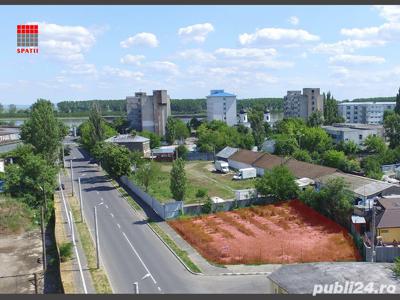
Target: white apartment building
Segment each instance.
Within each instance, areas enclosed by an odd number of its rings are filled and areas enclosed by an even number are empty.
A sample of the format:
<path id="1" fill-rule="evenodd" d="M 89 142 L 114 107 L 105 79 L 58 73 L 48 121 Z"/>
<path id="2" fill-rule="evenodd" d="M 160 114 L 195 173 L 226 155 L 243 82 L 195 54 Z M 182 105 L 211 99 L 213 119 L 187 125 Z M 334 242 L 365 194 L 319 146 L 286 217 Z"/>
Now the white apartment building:
<path id="1" fill-rule="evenodd" d="M 237 124 L 236 96 L 236 95 L 224 92 L 224 90 L 211 90 L 209 95 L 207 97 L 207 119 L 210 123 L 210 121 L 217 120 L 224 121 L 227 125 L 232 126 Z"/>
<path id="2" fill-rule="evenodd" d="M 338 109 L 339 115 L 343 117 L 346 123 L 376 124 L 383 124 L 383 116 L 385 110 L 392 110 L 395 108 L 396 102 L 346 102 L 344 103 L 338 103 Z"/>

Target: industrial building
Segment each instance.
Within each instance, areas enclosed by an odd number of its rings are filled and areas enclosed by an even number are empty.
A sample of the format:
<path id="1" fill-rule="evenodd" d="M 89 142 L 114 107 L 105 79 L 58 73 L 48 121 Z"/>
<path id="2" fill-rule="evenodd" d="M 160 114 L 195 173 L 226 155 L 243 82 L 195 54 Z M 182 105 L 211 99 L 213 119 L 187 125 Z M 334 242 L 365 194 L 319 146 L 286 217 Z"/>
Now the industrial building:
<path id="1" fill-rule="evenodd" d="M 111 137 L 105 140 L 105 142 L 114 143 L 123 146 L 127 147 L 129 150 L 134 151 L 138 151 L 142 153 L 143 157 L 149 158 L 151 153 L 150 144 L 150 139 L 140 136 L 137 135 L 133 136 L 129 134 L 122 134 L 124 135 L 119 135 Z"/>
<path id="2" fill-rule="evenodd" d="M 170 98 L 166 90 L 154 90 L 152 95 L 148 95 L 144 92 L 136 92 L 134 97 L 130 96 L 126 97 L 127 103 L 127 117 L 131 128 L 137 131 L 145 131 L 143 130 L 151 131 L 163 137 L 166 133 L 166 125 L 167 119 L 171 114 Z"/>
<path id="3" fill-rule="evenodd" d="M 360 146 L 363 145 L 366 138 L 371 135 L 375 136 L 384 137 L 384 130 L 382 125 L 377 125 L 350 123 L 337 123 L 330 126 L 321 126 L 331 137 L 334 143 L 346 142 L 351 141 L 355 143 Z"/>
<path id="4" fill-rule="evenodd" d="M 303 93 L 300 91 L 287 91 L 287 94 L 284 98 L 284 118 L 301 118 L 305 120 L 313 113 L 318 111 L 323 112 L 324 107 L 323 98 L 321 94 L 319 88 L 303 88 Z"/>

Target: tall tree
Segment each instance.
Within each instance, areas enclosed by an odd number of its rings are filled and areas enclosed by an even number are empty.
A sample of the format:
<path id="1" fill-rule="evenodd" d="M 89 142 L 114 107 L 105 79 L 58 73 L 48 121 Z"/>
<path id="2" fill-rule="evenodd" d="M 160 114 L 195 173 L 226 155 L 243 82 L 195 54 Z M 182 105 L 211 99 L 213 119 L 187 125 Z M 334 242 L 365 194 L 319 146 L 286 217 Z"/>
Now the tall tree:
<path id="1" fill-rule="evenodd" d="M 307 121 L 307 125 L 311 127 L 317 127 L 323 124 L 324 122 L 324 117 L 321 111 L 315 111 L 317 112 L 313 112 L 309 117 Z"/>
<path id="2" fill-rule="evenodd" d="M 104 130 L 104 121 L 101 115 L 101 112 L 99 104 L 97 102 L 93 102 L 91 112 L 90 110 L 89 117 L 89 121 L 91 132 L 90 130 L 91 142 L 94 146 L 97 142 L 103 141 L 105 137 Z"/>
<path id="3" fill-rule="evenodd" d="M 185 171 L 185 163 L 183 159 L 179 158 L 178 159 L 174 161 L 170 175 L 170 190 L 172 194 L 174 199 L 178 201 L 184 201 L 186 189 L 187 179 Z"/>
<path id="4" fill-rule="evenodd" d="M 151 161 L 147 163 L 143 163 L 137 170 L 135 174 L 136 181 L 140 184 L 145 188 L 145 192 L 148 192 L 148 189 L 153 179 L 155 182 L 157 179 L 157 174 L 159 174 L 159 165 L 158 165 L 152 161 Z"/>
<path id="5" fill-rule="evenodd" d="M 176 119 L 175 119 L 172 117 L 168 117 L 166 125 L 166 139 L 169 144 L 173 144 L 175 141 L 177 137 L 176 134 L 176 123 L 177 125 Z"/>
<path id="6" fill-rule="evenodd" d="M 344 119 L 340 116 L 338 111 L 337 102 L 331 94 L 329 91 L 326 96 L 326 98 L 324 95 L 324 124 L 329 125 L 336 123 L 344 122 Z"/>
<path id="7" fill-rule="evenodd" d="M 391 148 L 395 148 L 400 145 L 400 115 L 396 113 L 392 112 L 390 113 L 385 113 L 384 121 L 384 125 L 385 133 L 389 140 Z"/>
<path id="8" fill-rule="evenodd" d="M 263 123 L 264 125 L 264 117 L 263 110 L 250 109 L 248 115 L 248 119 L 251 125 L 253 137 L 254 137 L 254 141 L 257 147 L 260 147 L 263 143 L 265 139 L 265 129 Z"/>
<path id="9" fill-rule="evenodd" d="M 400 87 L 396 96 L 396 105 L 394 111 L 398 114 L 400 115 Z"/>
<path id="10" fill-rule="evenodd" d="M 32 105 L 31 116 L 21 127 L 21 139 L 26 143 L 32 144 L 35 149 L 35 153 L 40 154 L 50 163 L 54 163 L 57 158 L 61 144 L 60 143 L 62 140 L 66 131 L 65 126 L 59 121 L 55 117 L 52 103 L 50 101 L 43 99 L 39 99 L 36 103 Z"/>

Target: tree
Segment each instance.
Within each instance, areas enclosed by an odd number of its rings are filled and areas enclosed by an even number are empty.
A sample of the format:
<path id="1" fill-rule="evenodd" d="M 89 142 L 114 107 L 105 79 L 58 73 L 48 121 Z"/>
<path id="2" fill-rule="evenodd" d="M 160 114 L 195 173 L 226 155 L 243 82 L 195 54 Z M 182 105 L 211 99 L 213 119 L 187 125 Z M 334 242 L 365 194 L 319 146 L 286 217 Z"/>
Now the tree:
<path id="1" fill-rule="evenodd" d="M 4 107 L 3 104 L 0 103 L 0 113 L 1 115 L 4 111 Z"/>
<path id="2" fill-rule="evenodd" d="M 396 105 L 394 110 L 396 114 L 400 115 L 400 87 L 396 96 Z"/>
<path id="3" fill-rule="evenodd" d="M 252 130 L 252 134 L 254 138 L 254 141 L 257 147 L 260 147 L 264 141 L 266 136 L 265 134 L 264 121 L 264 117 L 263 110 L 259 110 L 251 109 L 248 114 L 248 119 L 250 123 Z"/>
<path id="4" fill-rule="evenodd" d="M 395 258 L 394 262 L 393 271 L 395 276 L 399 278 L 400 276 L 400 256 L 399 256 Z"/>
<path id="5" fill-rule="evenodd" d="M 148 189 L 152 180 L 156 181 L 157 179 L 157 174 L 159 174 L 159 165 L 151 161 L 152 162 L 145 163 L 140 166 L 137 170 L 135 174 L 135 178 L 138 183 L 142 185 L 145 189 L 145 192 L 148 192 Z"/>
<path id="6" fill-rule="evenodd" d="M 345 121 L 340 115 L 339 117 L 337 102 L 331 94 L 329 91 L 326 96 L 326 98 L 324 94 L 324 124 L 326 125 L 330 125 L 334 123 L 341 123 Z"/>
<path id="7" fill-rule="evenodd" d="M 178 201 L 184 201 L 186 189 L 186 185 L 187 181 L 185 170 L 185 163 L 183 159 L 179 158 L 173 162 L 172 169 L 170 175 L 170 190 L 172 194 L 174 199 Z"/>
<path id="8" fill-rule="evenodd" d="M 107 172 L 109 173 L 111 177 L 115 178 L 119 178 L 125 175 L 129 175 L 131 171 L 131 153 L 126 147 L 110 143 L 103 143 L 103 149 L 101 159 L 102 165 Z"/>
<path id="9" fill-rule="evenodd" d="M 188 124 L 191 129 L 196 130 L 197 130 L 197 128 L 203 123 L 200 121 L 195 117 L 193 117 L 189 122 Z"/>
<path id="10" fill-rule="evenodd" d="M 394 148 L 398 146 L 400 146 L 400 115 L 393 112 L 389 113 L 385 112 L 384 121 L 384 125 L 385 133 L 389 140 L 390 144 L 390 148 Z"/>
<path id="11" fill-rule="evenodd" d="M 255 187 L 259 193 L 265 196 L 272 196 L 276 200 L 286 200 L 296 198 L 298 194 L 299 190 L 297 185 L 295 181 L 295 177 L 293 175 L 287 167 L 283 165 L 274 167 L 271 171 L 265 171 L 264 175 L 256 180 Z"/>
<path id="12" fill-rule="evenodd" d="M 385 142 L 381 137 L 372 135 L 370 135 L 365 139 L 364 144 L 365 148 L 366 146 L 366 151 L 370 153 L 377 153 L 381 154 L 385 152 L 387 149 L 386 143 Z"/>
<path id="13" fill-rule="evenodd" d="M 365 174 L 367 177 L 375 179 L 380 180 L 382 179 L 383 173 L 381 167 L 381 162 L 380 164 L 379 159 L 377 156 L 373 155 L 374 156 L 369 156 L 363 159 L 362 162 L 361 166 L 363 167 Z"/>
<path id="14" fill-rule="evenodd" d="M 93 127 L 88 119 L 87 121 L 83 122 L 78 128 L 78 134 L 80 137 L 80 141 L 83 145 L 85 147 L 90 151 L 92 151 L 92 148 L 97 144 L 104 140 L 94 141 L 93 138 Z M 114 136 L 117 134 L 116 130 L 105 122 L 101 122 L 103 137 L 103 139 L 110 138 L 108 137 Z"/>
<path id="15" fill-rule="evenodd" d="M 186 160 L 187 156 L 188 150 L 185 145 L 179 145 L 177 148 L 177 153 L 178 157 L 184 159 L 182 160 Z"/>
<path id="16" fill-rule="evenodd" d="M 344 141 L 346 142 L 340 141 L 336 146 L 336 150 L 341 151 L 342 151 L 347 155 L 352 155 L 356 154 L 360 150 L 358 145 L 353 141 L 349 140 L 351 141 Z"/>
<path id="17" fill-rule="evenodd" d="M 112 125 L 118 133 L 122 134 L 127 133 L 126 131 L 129 127 L 129 123 L 127 119 L 122 117 L 117 117 L 117 118 L 113 120 Z"/>
<path id="18" fill-rule="evenodd" d="M 279 134 L 274 137 L 275 141 L 275 154 L 280 155 L 290 155 L 294 153 L 297 149 L 299 149 L 297 141 L 294 137 L 288 136 L 290 135 Z"/>
<path id="19" fill-rule="evenodd" d="M 8 113 L 11 114 L 15 114 L 17 111 L 17 109 L 16 105 L 12 104 L 11 103 L 8 107 Z"/>
<path id="20" fill-rule="evenodd" d="M 339 169 L 344 170 L 347 161 L 347 157 L 345 156 L 344 152 L 335 150 L 327 150 L 323 155 L 323 161 L 324 165 L 335 168 Z"/>
<path id="21" fill-rule="evenodd" d="M 181 141 L 182 141 L 190 136 L 189 130 L 185 123 L 180 119 L 176 119 L 175 122 L 175 138 Z"/>
<path id="22" fill-rule="evenodd" d="M 139 134 L 150 139 L 150 148 L 152 149 L 157 148 L 161 146 L 161 137 L 155 133 L 154 132 L 146 131 L 147 130 L 143 131 Z"/>
<path id="23" fill-rule="evenodd" d="M 61 122 L 57 120 L 54 114 L 53 106 L 49 100 L 39 99 L 32 107 L 30 118 L 24 122 L 24 123 L 21 127 L 21 139 L 26 143 L 33 144 L 36 154 L 40 154 L 50 163 L 54 163 L 58 156 L 61 145 L 61 142 L 66 132 L 65 126 Z"/>
<path id="24" fill-rule="evenodd" d="M 300 149 L 297 149 L 293 152 L 292 157 L 300 161 L 302 161 L 312 163 L 312 159 L 308 151 Z"/>
<path id="25" fill-rule="evenodd" d="M 305 128 L 299 136 L 299 140 L 300 148 L 304 149 L 310 152 L 315 151 L 322 153 L 328 150 L 332 147 L 332 140 L 330 136 L 326 132 L 326 131 L 321 128 L 317 127 L 312 127 L 310 128 Z"/>
<path id="26" fill-rule="evenodd" d="M 317 127 L 323 124 L 324 122 L 324 117 L 321 111 L 317 111 L 315 112 L 314 112 L 309 116 L 307 121 L 307 125 L 311 127 Z"/>
<path id="27" fill-rule="evenodd" d="M 177 137 L 176 134 L 176 119 L 172 117 L 168 117 L 166 125 L 166 141 L 170 144 L 174 144 L 175 141 Z"/>
<path id="28" fill-rule="evenodd" d="M 101 112 L 100 107 L 97 102 L 93 102 L 92 107 L 92 108 L 89 114 L 90 136 L 90 141 L 92 145 L 96 144 L 96 143 L 104 140 L 105 138 L 104 121 L 101 115 Z"/>

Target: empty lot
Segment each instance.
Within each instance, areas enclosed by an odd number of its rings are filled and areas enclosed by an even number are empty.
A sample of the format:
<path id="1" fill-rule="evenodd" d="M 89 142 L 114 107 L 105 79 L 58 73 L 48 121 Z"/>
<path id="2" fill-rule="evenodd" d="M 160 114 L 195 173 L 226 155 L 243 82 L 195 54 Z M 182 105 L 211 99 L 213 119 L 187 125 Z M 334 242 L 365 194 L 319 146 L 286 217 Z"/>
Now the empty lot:
<path id="1" fill-rule="evenodd" d="M 201 253 L 207 260 L 221 264 L 254 264 L 277 263 L 315 262 L 324 261 L 355 261 L 360 259 L 358 252 L 351 237 L 345 229 L 297 200 L 275 204 L 248 208 L 191 218 L 185 218 L 168 222 L 178 233 Z"/>

